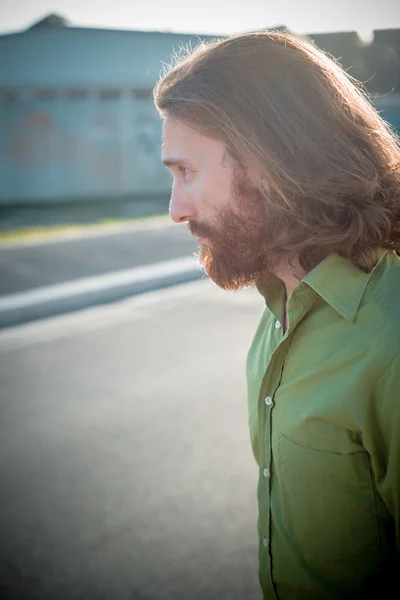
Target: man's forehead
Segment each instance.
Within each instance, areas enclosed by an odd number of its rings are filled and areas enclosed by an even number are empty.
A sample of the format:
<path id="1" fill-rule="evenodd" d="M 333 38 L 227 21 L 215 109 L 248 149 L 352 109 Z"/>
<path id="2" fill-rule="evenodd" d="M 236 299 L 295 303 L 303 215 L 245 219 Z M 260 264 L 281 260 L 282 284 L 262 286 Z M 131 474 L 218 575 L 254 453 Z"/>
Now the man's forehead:
<path id="1" fill-rule="evenodd" d="M 200 134 L 186 124 L 173 117 L 166 117 L 163 122 L 162 127 L 162 141 L 163 145 L 168 144 L 173 142 L 178 143 L 176 142 L 184 143 L 189 141 L 195 136 Z"/>
<path id="2" fill-rule="evenodd" d="M 163 157 L 168 158 L 171 156 L 178 156 L 183 159 L 192 160 L 202 160 L 213 157 L 214 161 L 223 151 L 223 143 L 204 135 L 189 125 L 173 117 L 168 117 L 163 121 L 162 142 Z"/>

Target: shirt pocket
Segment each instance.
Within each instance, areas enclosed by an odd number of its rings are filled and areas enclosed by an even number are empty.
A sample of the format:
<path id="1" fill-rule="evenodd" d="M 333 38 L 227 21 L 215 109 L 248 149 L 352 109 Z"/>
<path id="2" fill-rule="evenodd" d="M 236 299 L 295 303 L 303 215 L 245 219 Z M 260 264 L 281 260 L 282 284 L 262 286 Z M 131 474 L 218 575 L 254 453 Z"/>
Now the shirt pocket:
<path id="1" fill-rule="evenodd" d="M 377 554 L 379 546 L 378 526 L 368 453 L 364 451 L 348 455 L 325 452 L 308 448 L 293 442 L 282 434 L 279 438 L 279 470 L 283 507 L 284 527 L 301 554 L 319 561 L 327 558 L 337 561 L 358 555 L 366 560 Z"/>

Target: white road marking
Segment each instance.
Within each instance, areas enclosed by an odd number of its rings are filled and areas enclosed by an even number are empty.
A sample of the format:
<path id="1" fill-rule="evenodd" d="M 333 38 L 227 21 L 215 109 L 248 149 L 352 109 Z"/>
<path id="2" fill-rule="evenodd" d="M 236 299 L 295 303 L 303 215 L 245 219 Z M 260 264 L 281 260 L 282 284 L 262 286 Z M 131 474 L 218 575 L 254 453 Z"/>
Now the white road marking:
<path id="1" fill-rule="evenodd" d="M 54 285 L 44 286 L 37 289 L 4 296 L 0 298 L 0 315 L 2 311 L 17 310 L 67 298 L 72 298 L 90 293 L 106 291 L 118 287 L 147 282 L 157 278 L 165 278 L 180 274 L 187 273 L 196 269 L 197 259 L 193 256 L 164 261 L 130 269 L 126 269 L 96 276 L 89 277 Z"/>
<path id="2" fill-rule="evenodd" d="M 202 294 L 209 294 L 214 292 L 214 287 L 209 280 L 203 279 L 137 295 L 111 304 L 91 307 L 77 311 L 7 328 L 0 330 L 0 352 L 6 352 L 35 345 L 41 343 L 51 342 L 58 339 L 110 327 L 121 322 L 141 319 L 150 316 L 149 308 L 157 310 L 170 308 L 171 304 L 185 302 L 191 296 L 197 298 Z"/>
<path id="3" fill-rule="evenodd" d="M 256 315 L 262 310 L 262 300 L 259 294 L 253 289 L 232 294 L 220 289 L 208 279 L 204 279 L 185 283 L 135 296 L 110 304 L 83 309 L 79 311 L 56 316 L 0 330 L 0 353 L 31 347 L 40 344 L 104 329 L 111 327 L 120 323 L 146 319 L 151 319 L 154 312 L 173 310 L 179 309 L 180 304 L 190 301 L 197 303 L 200 310 L 202 302 L 213 302 L 253 307 Z"/>

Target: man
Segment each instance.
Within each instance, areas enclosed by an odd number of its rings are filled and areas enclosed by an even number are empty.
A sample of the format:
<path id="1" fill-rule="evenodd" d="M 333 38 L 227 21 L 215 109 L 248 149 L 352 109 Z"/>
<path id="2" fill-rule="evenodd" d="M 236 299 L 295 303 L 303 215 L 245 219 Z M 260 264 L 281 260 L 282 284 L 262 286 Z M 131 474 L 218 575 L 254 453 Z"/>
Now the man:
<path id="1" fill-rule="evenodd" d="M 267 305 L 248 355 L 247 368 L 250 433 L 254 454 L 259 466 L 259 577 L 265 599 L 294 600 L 396 597 L 396 567 L 400 566 L 400 154 L 395 136 L 340 66 L 306 41 L 281 33 L 259 33 L 236 36 L 199 47 L 178 62 L 158 83 L 154 92 L 155 103 L 163 119 L 163 160 L 174 176 L 170 210 L 173 221 L 186 223 L 200 245 L 200 260 L 208 276 L 224 289 L 235 290 L 256 284 Z"/>

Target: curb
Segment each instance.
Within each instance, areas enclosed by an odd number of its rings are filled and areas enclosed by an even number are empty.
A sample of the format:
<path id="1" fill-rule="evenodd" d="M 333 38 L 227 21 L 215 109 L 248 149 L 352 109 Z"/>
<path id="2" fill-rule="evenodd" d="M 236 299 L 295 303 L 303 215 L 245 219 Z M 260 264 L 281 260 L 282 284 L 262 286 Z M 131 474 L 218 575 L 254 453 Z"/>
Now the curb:
<path id="1" fill-rule="evenodd" d="M 198 268 L 196 258 L 191 256 L 178 259 L 169 260 L 135 268 L 122 270 L 54 285 L 47 286 L 21 293 L 7 295 L 0 298 L 0 329 L 18 325 L 32 321 L 83 309 L 92 306 L 114 302 L 130 296 L 200 279 L 204 273 Z"/>

